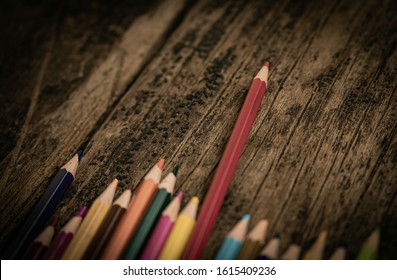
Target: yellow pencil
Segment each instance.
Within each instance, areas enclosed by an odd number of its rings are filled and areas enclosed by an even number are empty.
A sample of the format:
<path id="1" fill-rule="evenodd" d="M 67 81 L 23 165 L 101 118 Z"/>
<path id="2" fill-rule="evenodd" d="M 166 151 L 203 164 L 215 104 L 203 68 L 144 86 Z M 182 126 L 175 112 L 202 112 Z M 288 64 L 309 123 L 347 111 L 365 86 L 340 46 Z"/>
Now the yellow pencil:
<path id="1" fill-rule="evenodd" d="M 72 260 L 81 259 L 102 222 L 108 211 L 112 203 L 113 198 L 115 193 L 118 182 L 115 178 L 113 181 L 92 204 L 87 214 L 73 239 L 63 255 L 61 259 L 67 259 Z"/>
<path id="2" fill-rule="evenodd" d="M 198 197 L 193 197 L 178 217 L 168 239 L 167 240 L 160 254 L 159 259 L 164 260 L 177 260 L 181 258 L 186 246 L 193 229 L 196 222 L 196 217 L 199 201 Z"/>

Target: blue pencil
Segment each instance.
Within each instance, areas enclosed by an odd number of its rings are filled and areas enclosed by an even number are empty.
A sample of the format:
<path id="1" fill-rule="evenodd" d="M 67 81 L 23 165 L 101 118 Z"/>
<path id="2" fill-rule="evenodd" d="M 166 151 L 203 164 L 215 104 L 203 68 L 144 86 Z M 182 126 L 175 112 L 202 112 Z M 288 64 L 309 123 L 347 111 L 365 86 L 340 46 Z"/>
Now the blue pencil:
<path id="1" fill-rule="evenodd" d="M 16 259 L 21 258 L 36 236 L 40 233 L 51 217 L 56 207 L 67 189 L 75 178 L 76 173 L 83 151 L 84 150 L 79 150 L 77 154 L 59 170 L 52 182 L 43 195 L 30 212 L 24 223 L 17 233 L 5 254 L 6 259 Z"/>
<path id="2" fill-rule="evenodd" d="M 217 260 L 235 260 L 240 250 L 245 238 L 247 232 L 250 219 L 250 215 L 244 215 L 243 217 L 228 234 L 224 241 L 215 258 Z"/>

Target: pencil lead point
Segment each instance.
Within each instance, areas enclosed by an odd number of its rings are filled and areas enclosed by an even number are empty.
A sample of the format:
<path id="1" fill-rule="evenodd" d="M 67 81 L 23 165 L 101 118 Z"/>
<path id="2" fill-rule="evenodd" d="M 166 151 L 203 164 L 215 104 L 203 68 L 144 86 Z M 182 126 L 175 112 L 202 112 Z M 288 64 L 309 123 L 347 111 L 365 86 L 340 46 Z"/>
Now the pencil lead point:
<path id="1" fill-rule="evenodd" d="M 195 196 L 191 198 L 191 202 L 198 205 L 199 203 L 199 198 L 196 196 Z"/>
<path id="2" fill-rule="evenodd" d="M 165 160 L 166 159 L 162 158 L 157 162 L 157 165 L 162 171 L 165 163 Z"/>
<path id="3" fill-rule="evenodd" d="M 76 216 L 80 217 L 84 217 L 84 215 L 85 215 L 88 208 L 87 206 L 84 206 L 77 214 Z"/>
<path id="4" fill-rule="evenodd" d="M 376 232 L 380 233 L 380 229 L 381 231 L 380 226 L 377 226 L 374 230 Z"/>
<path id="5" fill-rule="evenodd" d="M 259 78 L 261 81 L 266 83 L 267 85 L 269 73 L 269 68 L 270 64 L 267 60 L 253 79 Z"/>
<path id="6" fill-rule="evenodd" d="M 178 192 L 177 197 L 180 203 L 182 200 L 183 196 L 183 192 Z"/>
<path id="7" fill-rule="evenodd" d="M 279 239 L 281 239 L 281 234 L 277 232 L 276 234 L 275 232 L 274 238 Z"/>
<path id="8" fill-rule="evenodd" d="M 242 219 L 243 220 L 250 220 L 251 218 L 252 217 L 248 214 L 245 214 Z"/>
<path id="9" fill-rule="evenodd" d="M 79 150 L 78 151 L 77 153 L 78 157 L 78 161 L 80 162 L 81 159 L 83 155 L 84 149 L 83 148 Z"/>
<path id="10" fill-rule="evenodd" d="M 55 228 L 55 226 L 56 226 L 58 222 L 58 218 L 56 217 L 54 217 L 49 224 L 49 226 L 51 226 Z"/>
<path id="11" fill-rule="evenodd" d="M 265 67 L 270 68 L 270 62 L 268 61 L 267 60 L 264 64 Z"/>
<path id="12" fill-rule="evenodd" d="M 176 165 L 172 171 L 172 173 L 176 176 L 178 172 L 179 169 L 179 165 Z"/>

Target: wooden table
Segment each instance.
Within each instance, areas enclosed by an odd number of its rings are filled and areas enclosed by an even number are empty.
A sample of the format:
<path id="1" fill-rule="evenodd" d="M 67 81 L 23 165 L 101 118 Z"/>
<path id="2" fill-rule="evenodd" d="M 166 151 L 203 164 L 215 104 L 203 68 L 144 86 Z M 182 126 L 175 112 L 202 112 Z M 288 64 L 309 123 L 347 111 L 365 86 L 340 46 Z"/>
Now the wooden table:
<path id="1" fill-rule="evenodd" d="M 270 220 L 268 239 L 276 232 L 282 233 L 282 250 L 286 249 L 294 232 L 302 232 L 307 245 L 323 229 L 330 231 L 325 258 L 342 241 L 347 241 L 349 258 L 354 258 L 360 246 L 376 225 L 382 226 L 380 258 L 397 260 L 397 66 L 397 1 L 295 1 L 291 0 L 217 1 L 208 0 L 124 1 L 112 5 L 99 1 L 73 1 L 43 1 L 28 5 L 18 1 L 3 2 L 0 9 L 1 61 L 0 104 L 1 205 L 0 246 L 4 247 L 61 166 L 83 145 L 87 147 L 76 178 L 56 212 L 62 226 L 82 205 L 89 205 L 115 176 L 120 180 L 119 194 L 131 183 L 135 185 L 161 155 L 167 159 L 165 172 L 169 172 L 176 163 L 181 165 L 176 189 L 185 192 L 184 203 L 194 194 L 204 198 L 252 79 L 265 60 L 271 61 L 269 86 L 206 252 L 205 259 L 213 256 L 225 235 L 243 214 L 249 213 L 253 216 L 252 227 L 261 217 Z"/>

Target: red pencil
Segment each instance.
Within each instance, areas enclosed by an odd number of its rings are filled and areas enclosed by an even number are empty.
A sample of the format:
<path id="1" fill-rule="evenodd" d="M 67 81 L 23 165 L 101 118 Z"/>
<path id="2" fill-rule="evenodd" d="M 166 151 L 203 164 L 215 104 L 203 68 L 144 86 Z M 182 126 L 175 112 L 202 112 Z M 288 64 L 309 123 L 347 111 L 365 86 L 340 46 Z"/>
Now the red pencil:
<path id="1" fill-rule="evenodd" d="M 200 259 L 203 251 L 208 240 L 231 181 L 239 159 L 243 150 L 251 128 L 254 121 L 267 87 L 269 66 L 269 62 L 265 62 L 265 64 L 254 78 L 230 138 L 220 162 L 205 199 L 194 229 L 183 256 L 183 259 Z"/>
<path id="2" fill-rule="evenodd" d="M 57 219 L 53 217 L 53 219 L 47 227 L 36 237 L 25 255 L 25 259 L 30 260 L 36 260 L 43 259 L 44 256 L 49 247 L 55 233 L 55 227 L 57 223 Z"/>

